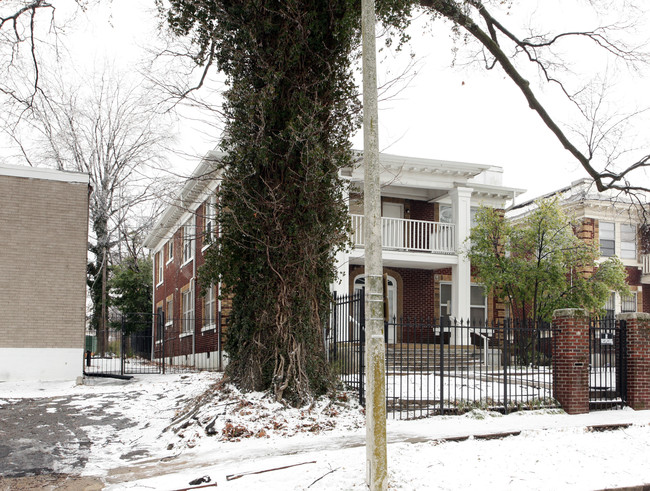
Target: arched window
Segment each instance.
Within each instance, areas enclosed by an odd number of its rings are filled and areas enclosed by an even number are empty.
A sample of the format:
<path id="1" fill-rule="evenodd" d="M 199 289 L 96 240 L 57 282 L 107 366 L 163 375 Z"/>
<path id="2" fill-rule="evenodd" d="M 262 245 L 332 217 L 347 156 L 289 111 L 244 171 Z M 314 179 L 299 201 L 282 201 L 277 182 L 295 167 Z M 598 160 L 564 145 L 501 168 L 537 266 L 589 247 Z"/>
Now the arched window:
<path id="1" fill-rule="evenodd" d="M 389 318 L 392 323 L 393 319 L 398 316 L 397 307 L 397 281 L 392 276 L 388 275 L 388 294 L 389 314 Z M 355 278 L 354 283 L 354 291 L 355 293 L 365 287 L 365 275 L 360 275 Z"/>

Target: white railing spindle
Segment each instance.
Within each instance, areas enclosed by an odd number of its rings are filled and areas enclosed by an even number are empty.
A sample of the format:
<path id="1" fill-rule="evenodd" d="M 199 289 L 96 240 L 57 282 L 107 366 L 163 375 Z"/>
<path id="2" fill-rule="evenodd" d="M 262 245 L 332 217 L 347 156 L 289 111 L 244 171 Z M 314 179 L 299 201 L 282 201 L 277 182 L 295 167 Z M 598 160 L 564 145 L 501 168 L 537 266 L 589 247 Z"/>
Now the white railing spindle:
<path id="1" fill-rule="evenodd" d="M 382 217 L 382 242 L 383 248 L 392 250 L 435 253 L 442 254 L 456 254 L 456 249 L 454 239 L 454 224 L 416 220 Z M 360 215 L 351 215 L 354 247 L 364 247 L 364 217 Z"/>

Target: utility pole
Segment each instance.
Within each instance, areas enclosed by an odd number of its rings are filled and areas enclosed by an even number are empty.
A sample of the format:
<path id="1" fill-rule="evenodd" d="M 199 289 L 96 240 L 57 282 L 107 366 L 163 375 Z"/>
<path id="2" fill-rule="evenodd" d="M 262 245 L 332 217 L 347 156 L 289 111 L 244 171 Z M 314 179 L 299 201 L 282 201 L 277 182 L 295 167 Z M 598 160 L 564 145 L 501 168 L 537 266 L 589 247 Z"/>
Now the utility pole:
<path id="1" fill-rule="evenodd" d="M 379 172 L 378 117 L 375 27 L 375 0 L 362 0 L 362 39 L 364 148 L 364 207 L 366 298 L 365 304 L 366 334 L 365 342 L 366 388 L 366 481 L 370 490 L 387 490 L 386 408 L 385 387 L 385 363 L 383 297 L 383 280 L 381 222 L 381 202 Z"/>

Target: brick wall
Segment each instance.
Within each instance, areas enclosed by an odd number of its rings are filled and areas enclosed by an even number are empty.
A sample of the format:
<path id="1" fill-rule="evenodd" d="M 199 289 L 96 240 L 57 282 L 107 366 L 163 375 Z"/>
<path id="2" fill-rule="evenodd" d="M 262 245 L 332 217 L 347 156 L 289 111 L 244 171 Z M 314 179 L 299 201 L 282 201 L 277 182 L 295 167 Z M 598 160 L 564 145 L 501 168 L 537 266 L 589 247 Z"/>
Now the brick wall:
<path id="1" fill-rule="evenodd" d="M 407 200 L 406 205 L 410 212 L 408 218 L 415 220 L 436 221 L 438 217 L 437 210 L 437 205 L 432 203 L 428 203 L 423 201 Z"/>
<path id="2" fill-rule="evenodd" d="M 553 376 L 554 380 L 553 395 L 568 414 L 579 414 L 589 412 L 589 323 L 586 311 L 579 309 L 564 309 L 555 311 L 553 318 L 553 324 L 557 331 L 553 334 L 557 337 L 553 347 Z"/>
<path id="3" fill-rule="evenodd" d="M 636 410 L 643 410 L 650 409 L 650 313 L 630 313 L 617 316 L 620 322 L 626 322 L 627 354 L 627 405 Z"/>
<path id="4" fill-rule="evenodd" d="M 0 175 L 0 273 L 0 348 L 84 348 L 88 217 L 88 183 L 68 182 Z"/>

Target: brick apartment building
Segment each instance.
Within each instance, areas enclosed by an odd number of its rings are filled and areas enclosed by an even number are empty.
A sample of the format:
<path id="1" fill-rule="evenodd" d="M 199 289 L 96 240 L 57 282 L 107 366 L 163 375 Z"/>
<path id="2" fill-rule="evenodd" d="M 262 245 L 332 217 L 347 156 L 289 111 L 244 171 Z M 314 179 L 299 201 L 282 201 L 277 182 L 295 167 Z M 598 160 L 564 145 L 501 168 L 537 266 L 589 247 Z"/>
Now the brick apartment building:
<path id="1" fill-rule="evenodd" d="M 381 154 L 380 158 L 382 191 L 382 222 L 384 271 L 388 276 L 389 311 L 391 316 L 445 317 L 489 319 L 502 316 L 503 306 L 485 297 L 483 287 L 473 282 L 469 261 L 458 251 L 470 232 L 475 211 L 481 204 L 501 208 L 523 191 L 502 186 L 502 169 L 494 166 Z M 202 160 L 175 200 L 165 211 L 144 243 L 154 254 L 154 310 L 167 318 L 164 337 L 158 328 L 156 343 L 159 354 L 165 342 L 164 353 L 169 362 L 214 367 L 215 359 L 221 362 L 221 334 L 229 308 L 227 300 L 219 300 L 219 285 L 207 287 L 205 296 L 199 295 L 202 285 L 197 284 L 197 271 L 204 262 L 203 253 L 208 244 L 207 237 L 214 237 L 218 241 L 214 210 L 219 175 L 215 165 L 222 154 L 210 151 Z M 339 281 L 331 289 L 339 295 L 351 293 L 364 286 L 364 250 L 362 204 L 358 192 L 363 186 L 363 170 L 360 163 L 353 168 L 343 169 L 342 177 L 349 182 L 349 209 L 354 232 L 352 249 L 337 255 Z M 388 333 L 388 343 L 399 342 L 402 334 L 394 329 Z"/>
<path id="2" fill-rule="evenodd" d="M 73 380 L 82 375 L 86 302 L 86 280 L 89 180 L 88 175 L 41 168 L 0 164 L 0 289 L 0 380 Z"/>
<path id="3" fill-rule="evenodd" d="M 630 293 L 625 297 L 613 292 L 604 308 L 610 316 L 621 313 L 650 312 L 650 236 L 643 233 L 643 222 L 638 204 L 618 194 L 608 193 L 599 193 L 590 179 L 580 179 L 570 185 L 538 198 L 517 205 L 509 211 L 508 217 L 514 219 L 525 215 L 538 199 L 545 199 L 558 196 L 560 204 L 570 218 L 578 224 L 576 231 L 577 236 L 586 242 L 597 245 L 600 251 L 601 259 L 617 256 L 625 266 Z"/>

